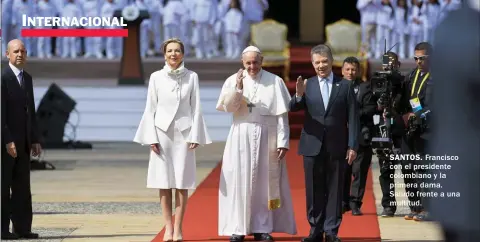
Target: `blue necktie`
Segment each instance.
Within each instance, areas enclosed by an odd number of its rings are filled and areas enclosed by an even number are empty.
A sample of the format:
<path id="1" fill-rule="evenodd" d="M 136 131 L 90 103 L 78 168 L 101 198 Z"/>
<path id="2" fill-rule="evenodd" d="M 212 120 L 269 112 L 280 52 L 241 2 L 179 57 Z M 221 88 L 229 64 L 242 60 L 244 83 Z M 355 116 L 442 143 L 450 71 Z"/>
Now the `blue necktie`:
<path id="1" fill-rule="evenodd" d="M 325 110 L 327 109 L 329 100 L 329 87 L 327 81 L 327 79 L 322 79 L 322 83 L 323 87 L 321 90 L 322 90 L 322 97 L 325 108 Z"/>
<path id="2" fill-rule="evenodd" d="M 24 71 L 21 71 L 18 76 L 19 80 L 19 83 L 22 88 L 24 88 L 23 72 Z"/>

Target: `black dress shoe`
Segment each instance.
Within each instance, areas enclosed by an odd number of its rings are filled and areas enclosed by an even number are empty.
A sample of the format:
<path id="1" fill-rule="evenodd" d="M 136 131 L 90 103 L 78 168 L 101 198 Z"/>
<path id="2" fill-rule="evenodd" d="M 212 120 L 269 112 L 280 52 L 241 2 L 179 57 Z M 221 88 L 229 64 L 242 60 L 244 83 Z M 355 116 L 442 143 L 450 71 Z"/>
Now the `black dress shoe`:
<path id="1" fill-rule="evenodd" d="M 5 232 L 1 234 L 1 240 L 15 240 L 19 239 L 19 236 L 15 234 L 9 232 Z"/>
<path id="2" fill-rule="evenodd" d="M 332 235 L 326 235 L 326 240 L 324 241 L 329 242 L 341 242 L 340 238 L 336 237 L 338 236 Z"/>
<path id="3" fill-rule="evenodd" d="M 393 208 L 387 207 L 385 208 L 384 209 L 381 215 L 383 217 L 393 217 L 395 213 L 395 210 L 391 209 Z"/>
<path id="4" fill-rule="evenodd" d="M 230 237 L 230 241 L 233 242 L 240 242 L 244 241 L 245 236 L 243 235 L 233 235 Z"/>
<path id="5" fill-rule="evenodd" d="M 324 242 L 324 241 L 323 237 L 305 237 L 307 238 L 303 238 L 302 241 L 303 242 Z"/>
<path id="6" fill-rule="evenodd" d="M 352 211 L 352 215 L 355 216 L 359 216 L 363 215 L 363 214 L 359 208 L 353 208 Z"/>
<path id="7" fill-rule="evenodd" d="M 30 239 L 35 239 L 39 238 L 39 234 L 30 232 L 28 233 L 20 234 L 16 234 L 21 238 Z"/>
<path id="8" fill-rule="evenodd" d="M 272 236 L 270 234 L 266 233 L 256 233 L 252 234 L 254 235 L 254 240 L 257 241 L 274 241 Z"/>

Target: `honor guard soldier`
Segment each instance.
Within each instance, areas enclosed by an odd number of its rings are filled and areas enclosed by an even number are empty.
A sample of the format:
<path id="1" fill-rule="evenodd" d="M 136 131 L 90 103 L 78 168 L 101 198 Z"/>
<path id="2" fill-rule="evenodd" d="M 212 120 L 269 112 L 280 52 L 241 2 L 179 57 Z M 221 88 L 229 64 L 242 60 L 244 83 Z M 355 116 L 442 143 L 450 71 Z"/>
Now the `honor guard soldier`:
<path id="1" fill-rule="evenodd" d="M 195 37 L 194 44 L 195 48 L 196 58 L 201 59 L 205 57 L 210 59 L 212 56 L 212 47 L 211 43 L 213 39 L 213 28 L 216 21 L 217 15 L 217 4 L 212 0 L 197 0 L 194 2 L 193 13 L 193 19 L 195 23 Z"/>
<path id="2" fill-rule="evenodd" d="M 358 0 L 356 6 L 360 13 L 361 19 L 360 21 L 362 30 L 362 43 L 365 47 L 366 55 L 368 59 L 374 56 L 376 45 L 375 29 L 376 25 L 376 15 L 378 11 L 378 7 L 373 0 Z"/>
<path id="3" fill-rule="evenodd" d="M 119 42 L 115 41 L 116 38 L 114 37 L 106 37 L 105 45 L 105 49 L 106 55 L 108 59 L 112 59 L 120 56 L 117 56 L 118 52 L 117 54 L 116 48 L 119 48 L 115 45 Z M 101 16 L 104 17 L 112 17 L 117 7 L 117 6 L 114 2 L 114 0 L 106 0 L 101 9 Z M 117 28 L 119 27 L 111 26 L 112 27 L 107 27 L 113 29 L 113 28 Z"/>
<path id="4" fill-rule="evenodd" d="M 33 53 L 31 53 L 33 45 L 32 44 L 32 38 L 28 37 L 22 37 L 21 34 L 21 30 L 27 28 L 32 28 L 30 27 L 23 27 L 22 24 L 22 16 L 25 15 L 30 16 L 34 16 L 34 7 L 33 9 L 34 4 L 32 4 L 33 0 L 13 0 L 13 10 L 11 14 L 15 15 L 14 16 L 13 21 L 15 21 L 13 32 L 14 38 L 22 40 L 22 41 L 25 45 L 25 47 L 27 51 L 27 56 L 29 56 Z M 8 20 L 4 18 L 3 17 L 2 21 L 8 22 Z M 3 29 L 2 27 L 2 31 L 3 33 Z"/>

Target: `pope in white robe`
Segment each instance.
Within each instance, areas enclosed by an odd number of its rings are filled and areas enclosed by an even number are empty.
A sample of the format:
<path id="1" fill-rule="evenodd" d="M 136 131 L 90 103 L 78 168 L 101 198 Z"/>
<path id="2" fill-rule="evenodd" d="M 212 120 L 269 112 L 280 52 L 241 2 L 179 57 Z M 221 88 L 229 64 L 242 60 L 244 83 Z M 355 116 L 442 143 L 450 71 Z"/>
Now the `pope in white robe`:
<path id="1" fill-rule="evenodd" d="M 218 233 L 222 236 L 231 236 L 230 241 L 243 241 L 245 235 L 254 234 L 255 240 L 270 241 L 274 240 L 269 233 L 278 232 L 293 234 L 297 233 L 285 160 L 285 155 L 289 147 L 288 105 L 290 97 L 287 87 L 281 78 L 271 73 L 261 69 L 263 58 L 259 49 L 250 45 L 242 52 L 242 61 L 245 69 L 229 77 L 224 84 L 216 108 L 220 111 L 233 113 L 233 122 L 227 140 L 223 157 L 219 189 L 219 218 Z"/>

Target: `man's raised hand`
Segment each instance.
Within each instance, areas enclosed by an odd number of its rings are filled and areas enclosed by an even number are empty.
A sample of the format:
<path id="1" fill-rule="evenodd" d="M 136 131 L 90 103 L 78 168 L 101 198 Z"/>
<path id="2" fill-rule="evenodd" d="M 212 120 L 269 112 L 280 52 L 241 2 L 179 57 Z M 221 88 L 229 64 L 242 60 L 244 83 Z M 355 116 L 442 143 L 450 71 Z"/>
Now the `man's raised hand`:
<path id="1" fill-rule="evenodd" d="M 237 73 L 236 81 L 236 85 L 238 89 L 243 90 L 243 81 L 245 77 L 243 73 L 243 69 L 239 69 L 239 71 Z"/>
<path id="2" fill-rule="evenodd" d="M 307 79 L 303 79 L 300 75 L 297 79 L 296 84 L 296 94 L 298 97 L 302 97 L 305 91 L 306 86 L 307 82 Z"/>

